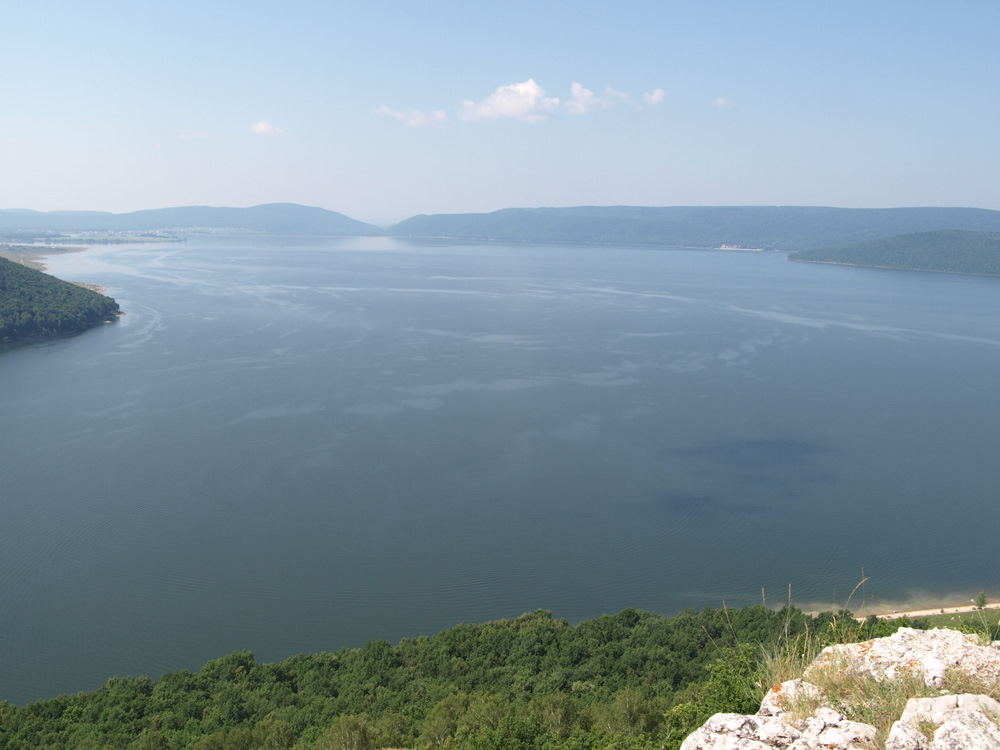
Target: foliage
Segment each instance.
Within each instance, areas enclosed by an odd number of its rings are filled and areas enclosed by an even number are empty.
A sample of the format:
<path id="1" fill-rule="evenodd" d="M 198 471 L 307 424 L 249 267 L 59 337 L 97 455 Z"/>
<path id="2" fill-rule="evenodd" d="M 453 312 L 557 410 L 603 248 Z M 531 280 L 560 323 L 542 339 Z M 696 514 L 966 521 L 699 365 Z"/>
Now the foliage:
<path id="1" fill-rule="evenodd" d="M 992 275 L 1000 275 L 1000 233 L 950 230 L 908 234 L 843 246 L 803 251 L 790 254 L 789 259 L 793 260 L 887 268 Z"/>
<path id="2" fill-rule="evenodd" d="M 0 342 L 10 342 L 27 339 L 80 332 L 101 322 L 114 319 L 119 310 L 118 304 L 111 298 L 0 257 Z"/>
<path id="3" fill-rule="evenodd" d="M 278 663 L 258 663 L 248 650 L 208 662 L 199 672 L 175 671 L 154 682 L 145 678 L 115 678 L 96 691 L 31 703 L 19 708 L 0 702 L 0 748 L 69 747 L 154 748 L 328 748 L 332 750 L 369 750 L 382 747 L 553 750 L 648 750 L 678 747 L 684 736 L 715 711 L 754 711 L 768 685 L 767 652 L 827 642 L 845 629 L 830 612 L 813 618 L 790 606 L 776 613 L 759 605 L 737 610 L 687 610 L 670 619 L 631 609 L 574 625 L 541 610 L 510 620 L 457 625 L 431 637 L 405 639 L 395 646 L 376 640 L 359 649 L 295 656 Z"/>

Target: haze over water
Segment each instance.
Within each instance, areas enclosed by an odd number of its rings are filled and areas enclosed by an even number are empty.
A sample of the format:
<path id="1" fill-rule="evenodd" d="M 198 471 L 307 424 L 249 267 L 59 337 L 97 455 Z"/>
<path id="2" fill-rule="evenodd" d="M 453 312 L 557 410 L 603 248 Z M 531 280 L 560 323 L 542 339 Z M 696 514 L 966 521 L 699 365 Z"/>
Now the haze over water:
<path id="1" fill-rule="evenodd" d="M 771 604 L 785 599 L 789 582 L 797 602 L 843 603 L 864 568 L 873 602 L 1000 590 L 993 560 L 1000 480 L 1000 279 L 795 264 L 776 253 L 721 253 L 665 249 L 425 244 L 393 240 L 228 237 L 165 245 L 108 246 L 50 259 L 50 271 L 61 278 L 105 284 L 127 313 L 120 321 L 75 337 L 0 352 L 0 476 L 0 698 L 16 703 L 96 687 L 113 675 L 160 675 L 249 647 L 263 660 L 436 632 L 458 622 L 510 617 L 540 607 L 573 621 L 634 607 L 671 615 L 684 608 L 756 603 L 764 586 Z"/>

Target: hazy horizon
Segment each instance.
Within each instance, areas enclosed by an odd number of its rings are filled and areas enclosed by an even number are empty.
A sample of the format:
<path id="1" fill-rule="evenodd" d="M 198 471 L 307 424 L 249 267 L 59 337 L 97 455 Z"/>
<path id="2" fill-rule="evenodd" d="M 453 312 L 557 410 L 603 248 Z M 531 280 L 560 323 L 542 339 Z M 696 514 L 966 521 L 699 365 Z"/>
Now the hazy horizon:
<path id="1" fill-rule="evenodd" d="M 349 6 L 299 0 L 279 6 L 225 0 L 208 7 L 186 0 L 163 7 L 127 6 L 102 0 L 84 6 L 55 0 L 7 8 L 8 43 L 0 53 L 6 77 L 0 205 L 38 210 L 95 210 L 115 213 L 188 205 L 244 207 L 281 201 L 318 206 L 382 226 L 417 214 L 488 212 L 508 207 L 597 205 L 700 206 L 977 207 L 1000 210 L 1000 185 L 994 177 L 1000 150 L 994 131 L 1000 108 L 994 89 L 993 30 L 1000 19 L 1000 5 L 978 1 L 947 8 L 929 2 L 825 6 L 723 2 L 693 7 L 639 2 L 610 8 L 576 3 L 508 4 L 504 13 L 441 2 Z"/>
<path id="2" fill-rule="evenodd" d="M 387 229 L 418 214 L 380 220 L 350 215 L 333 207 L 298 204 L 287 201 L 275 201 L 268 204 L 257 204 L 242 206 L 207 205 L 190 203 L 168 206 L 150 206 L 145 208 L 119 212 L 90 209 L 59 208 L 47 210 L 41 210 L 20 206 L 0 206 L 0 211 L 26 211 L 44 214 L 55 213 L 64 213 L 68 214 L 94 212 L 118 216 L 143 211 L 170 210 L 187 208 L 240 209 L 258 208 L 265 205 L 296 205 L 306 208 L 318 208 L 342 214 L 348 218 L 371 224 L 383 229 Z M 818 206 L 796 205 L 775 206 L 769 205 L 693 205 L 656 206 L 627 206 L 642 208 L 815 208 L 852 210 L 856 209 L 885 210 L 920 208 L 934 209 L 943 208 L 995 211 L 1000 209 L 992 209 L 979 206 L 873 206 L 862 207 L 852 206 Z M 604 208 L 625 207 L 625 203 L 602 206 L 591 205 L 585 206 L 505 206 L 481 212 L 459 212 L 429 211 L 425 215 L 439 215 L 486 214 L 504 210 L 539 209 Z"/>

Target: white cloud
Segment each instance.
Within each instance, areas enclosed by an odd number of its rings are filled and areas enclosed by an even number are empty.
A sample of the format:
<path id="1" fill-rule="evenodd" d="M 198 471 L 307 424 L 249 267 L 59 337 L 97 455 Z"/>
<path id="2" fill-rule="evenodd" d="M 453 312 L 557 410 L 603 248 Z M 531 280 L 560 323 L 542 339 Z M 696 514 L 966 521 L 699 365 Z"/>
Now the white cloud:
<path id="1" fill-rule="evenodd" d="M 394 110 L 384 105 L 376 110 L 376 112 L 402 122 L 408 127 L 440 126 L 447 123 L 447 113 L 443 110 L 436 110 L 426 113 L 419 110 L 413 110 L 406 112 Z"/>
<path id="2" fill-rule="evenodd" d="M 722 109 L 731 109 L 735 106 L 730 100 L 724 97 L 718 97 L 712 102 L 712 106 Z"/>
<path id="3" fill-rule="evenodd" d="M 265 136 L 280 136 L 287 135 L 287 132 L 283 129 L 274 125 L 267 121 L 259 121 L 251 124 L 249 127 L 255 134 Z"/>
<path id="4" fill-rule="evenodd" d="M 657 88 L 652 93 L 643 93 L 643 99 L 646 104 L 652 106 L 659 105 L 664 101 L 665 93 L 663 89 Z"/>
<path id="5" fill-rule="evenodd" d="M 500 86 L 489 96 L 479 101 L 463 100 L 457 116 L 462 121 L 485 121 L 507 118 L 529 123 L 541 122 L 560 112 L 577 115 L 581 115 L 630 103 L 635 101 L 631 95 L 608 86 L 599 94 L 576 82 L 571 83 L 571 96 L 564 101 L 554 97 L 547 97 L 543 88 L 532 78 L 523 82 Z M 391 118 L 412 128 L 442 126 L 448 123 L 448 114 L 443 110 L 426 111 L 420 110 L 396 110 L 383 105 L 375 109 L 374 113 Z M 665 96 L 663 89 L 656 89 L 651 93 L 643 94 L 643 101 L 650 105 L 660 104 Z M 270 127 L 267 122 L 256 125 Z M 637 105 L 637 109 L 642 109 L 642 105 Z"/>
<path id="6" fill-rule="evenodd" d="M 607 104 L 607 106 L 612 106 L 615 104 L 624 103 L 628 102 L 630 98 L 629 94 L 615 90 L 610 86 L 606 86 L 603 99 Z"/>
<path id="7" fill-rule="evenodd" d="M 532 123 L 540 122 L 557 111 L 560 103 L 558 98 L 547 98 L 543 89 L 532 78 L 526 81 L 499 87 L 492 95 L 477 103 L 467 100 L 463 101 L 459 114 L 461 120 L 480 121 L 503 118 L 510 118 Z"/>
<path id="8" fill-rule="evenodd" d="M 572 114 L 586 114 L 597 109 L 605 109 L 629 101 L 629 95 L 615 90 L 608 85 L 603 94 L 599 96 L 575 81 L 571 86 L 571 98 L 565 104 L 566 111 Z"/>
<path id="9" fill-rule="evenodd" d="M 573 114 L 585 114 L 596 109 L 599 105 L 598 99 L 594 93 L 577 82 L 571 83 L 571 99 L 566 102 L 566 110 Z"/>

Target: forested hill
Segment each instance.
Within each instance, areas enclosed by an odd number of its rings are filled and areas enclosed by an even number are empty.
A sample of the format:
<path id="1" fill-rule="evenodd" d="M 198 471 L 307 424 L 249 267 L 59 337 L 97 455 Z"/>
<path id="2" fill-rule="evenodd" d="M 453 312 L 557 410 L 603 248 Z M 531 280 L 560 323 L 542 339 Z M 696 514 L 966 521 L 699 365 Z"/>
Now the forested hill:
<path id="1" fill-rule="evenodd" d="M 833 247 L 790 253 L 789 259 L 798 261 L 842 264 L 886 268 L 991 275 L 1000 275 L 1000 233 L 989 233 L 953 230 L 909 234 L 838 247 Z"/>
<path id="2" fill-rule="evenodd" d="M 146 678 L 114 678 L 98 690 L 34 702 L 18 709 L 0 701 L 0 748 L 321 748 L 325 750 L 370 750 L 387 747 L 453 750 L 676 750 L 685 736 L 716 711 L 753 713 L 769 686 L 791 677 L 776 669 L 826 644 L 889 635 L 907 620 L 855 622 L 846 611 L 809 616 L 792 607 L 776 613 L 760 605 L 737 610 L 689 610 L 669 619 L 632 609 L 571 625 L 545 611 L 478 625 L 460 624 L 432 637 L 407 638 L 395 646 L 379 640 L 358 649 L 293 657 L 278 663 L 258 663 L 251 652 L 238 652 L 208 663 L 199 672 L 175 671 L 154 682 Z"/>
<path id="3" fill-rule="evenodd" d="M 271 235 L 388 236 L 427 238 L 453 238 L 477 242 L 484 241 L 669 246 L 712 248 L 727 245 L 792 251 L 837 246 L 911 233 L 945 230 L 1000 232 L 1000 211 L 966 208 L 849 209 L 822 207 L 634 207 L 507 208 L 493 213 L 420 215 L 405 220 L 385 231 L 331 210 L 287 203 L 277 203 L 245 208 L 195 206 L 146 210 L 120 214 L 85 211 L 56 211 L 0 210 L 0 234 L 34 236 L 40 233 L 185 231 L 242 232 Z"/>
<path id="4" fill-rule="evenodd" d="M 113 320 L 119 311 L 119 305 L 114 299 L 0 257 L 0 342 L 12 342 L 35 338 L 79 332 L 105 321 Z"/>
<path id="5" fill-rule="evenodd" d="M 409 218 L 387 230 L 390 235 L 408 237 L 448 237 L 476 241 L 491 240 L 509 242 L 562 242 L 584 244 L 630 244 L 710 248 L 733 243 L 749 248 L 796 250 L 841 245 L 913 232 L 952 229 L 1000 233 L 1000 211 L 965 208 L 850 209 L 821 207 L 626 207 L 514 208 L 483 214 L 421 215 Z"/>
<path id="6" fill-rule="evenodd" d="M 187 229 L 244 231 L 261 234 L 293 235 L 369 236 L 382 234 L 381 229 L 326 209 L 287 203 L 275 203 L 246 208 L 236 208 L 197 206 L 144 210 L 121 214 L 87 211 L 64 211 L 40 212 L 24 210 L 0 210 L 0 232 L 147 232 L 156 230 Z"/>

